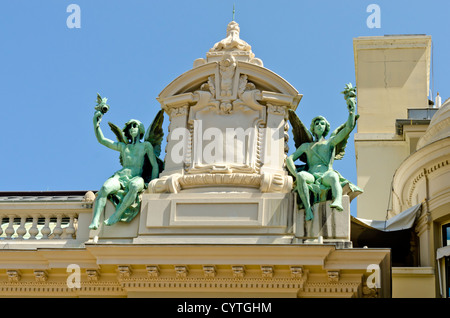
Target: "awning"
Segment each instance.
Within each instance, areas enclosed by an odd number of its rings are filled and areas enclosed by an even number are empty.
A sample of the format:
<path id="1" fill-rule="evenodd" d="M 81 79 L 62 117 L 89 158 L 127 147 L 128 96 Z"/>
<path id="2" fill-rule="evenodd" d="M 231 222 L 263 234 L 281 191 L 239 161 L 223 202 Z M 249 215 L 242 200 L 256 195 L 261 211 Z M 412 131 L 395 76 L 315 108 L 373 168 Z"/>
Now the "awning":
<path id="1" fill-rule="evenodd" d="M 422 204 L 418 204 L 406 210 L 405 210 L 393 217 L 385 221 L 370 220 L 359 218 L 352 217 L 352 221 L 361 225 L 368 228 L 375 229 L 380 231 L 387 232 L 403 230 L 411 228 L 414 224 L 417 218 L 420 216 Z"/>
<path id="2" fill-rule="evenodd" d="M 448 246 L 447 246 L 440 248 L 437 249 L 436 254 L 437 254 L 436 259 L 438 259 L 438 260 L 446 256 L 450 256 L 450 245 Z"/>
<path id="3" fill-rule="evenodd" d="M 351 239 L 353 243 L 353 247 L 361 248 L 366 246 L 372 248 L 391 248 L 392 266 L 417 266 L 416 260 L 417 260 L 411 247 L 411 241 L 413 237 L 415 222 L 419 217 L 422 211 L 421 204 L 418 204 L 385 221 L 369 220 L 353 217 L 351 217 Z"/>

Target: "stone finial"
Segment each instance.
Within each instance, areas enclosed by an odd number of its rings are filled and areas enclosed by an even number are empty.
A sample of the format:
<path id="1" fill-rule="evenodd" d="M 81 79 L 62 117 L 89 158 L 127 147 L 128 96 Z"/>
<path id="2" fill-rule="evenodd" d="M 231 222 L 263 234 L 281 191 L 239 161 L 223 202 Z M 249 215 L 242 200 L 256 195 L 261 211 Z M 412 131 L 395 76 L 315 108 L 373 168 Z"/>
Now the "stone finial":
<path id="1" fill-rule="evenodd" d="M 246 42 L 239 37 L 240 30 L 238 22 L 232 21 L 227 25 L 227 34 L 226 38 L 216 43 L 210 50 L 210 52 L 219 51 L 232 51 L 234 50 L 251 52 L 251 46 Z"/>
<path id="2" fill-rule="evenodd" d="M 249 44 L 240 38 L 240 30 L 239 25 L 236 21 L 231 21 L 227 27 L 227 36 L 223 39 L 215 44 L 206 54 L 207 58 L 206 60 L 202 58 L 196 59 L 194 62 L 194 68 L 204 64 L 212 62 L 217 62 L 221 60 L 224 54 L 230 54 L 234 56 L 237 61 L 242 61 L 251 63 L 262 67 L 263 63 L 261 59 L 255 58 L 255 54 L 253 53 Z"/>
<path id="3" fill-rule="evenodd" d="M 95 200 L 95 194 L 91 191 L 87 191 L 89 192 L 86 192 L 84 196 L 83 201 L 87 203 L 93 203 Z"/>
<path id="4" fill-rule="evenodd" d="M 94 202 L 96 198 L 96 196 L 93 191 L 90 191 L 86 192 L 83 198 L 83 207 L 86 208 L 92 208 Z"/>

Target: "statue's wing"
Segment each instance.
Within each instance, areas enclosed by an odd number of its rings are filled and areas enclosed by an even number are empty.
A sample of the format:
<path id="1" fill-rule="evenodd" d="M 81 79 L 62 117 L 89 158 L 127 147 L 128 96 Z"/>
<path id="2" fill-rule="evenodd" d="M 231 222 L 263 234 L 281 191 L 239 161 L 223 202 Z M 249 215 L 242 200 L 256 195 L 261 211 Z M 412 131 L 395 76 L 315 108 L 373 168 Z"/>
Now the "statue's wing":
<path id="1" fill-rule="evenodd" d="M 153 168 L 147 155 L 145 155 L 143 167 L 142 177 L 144 180 L 145 184 L 148 184 L 152 179 L 151 180 L 152 172 Z M 160 174 L 164 169 L 164 161 L 162 160 L 157 156 L 156 159 L 158 165 L 159 171 Z"/>
<path id="2" fill-rule="evenodd" d="M 289 120 L 292 127 L 292 129 L 293 137 L 296 149 L 300 147 L 303 143 L 308 143 L 313 142 L 313 138 L 311 134 L 294 111 L 290 109 L 289 112 Z M 306 154 L 302 154 L 299 159 L 304 162 L 306 163 Z"/>
<path id="3" fill-rule="evenodd" d="M 151 143 L 153 147 L 155 154 L 160 174 L 164 169 L 164 162 L 159 157 L 161 150 L 161 143 L 163 139 L 164 133 L 162 126 L 164 118 L 164 111 L 160 110 L 155 117 L 152 123 L 147 130 L 145 135 L 144 140 Z M 146 154 L 144 163 L 142 177 L 147 185 L 151 180 L 152 172 L 153 168 L 147 155 Z"/>
<path id="4" fill-rule="evenodd" d="M 344 139 L 335 146 L 335 155 L 334 159 L 337 160 L 339 160 L 343 158 L 345 154 L 345 149 L 347 145 L 350 134 L 348 134 Z M 344 123 L 334 130 L 330 136 L 330 138 L 338 134 L 346 125 L 346 123 Z M 359 114 L 355 116 L 355 121 L 359 118 Z"/>
<path id="5" fill-rule="evenodd" d="M 163 139 L 164 133 L 162 126 L 163 125 L 164 117 L 164 111 L 160 110 L 155 117 L 151 125 L 150 126 L 147 130 L 144 138 L 145 140 L 151 143 L 154 149 L 156 157 L 160 157 L 159 156 L 161 152 L 161 143 Z"/>
<path id="6" fill-rule="evenodd" d="M 111 129 L 116 136 L 118 141 L 123 143 L 128 144 L 128 142 L 124 135 L 122 130 L 117 126 L 114 124 L 110 122 L 108 122 L 109 125 Z"/>

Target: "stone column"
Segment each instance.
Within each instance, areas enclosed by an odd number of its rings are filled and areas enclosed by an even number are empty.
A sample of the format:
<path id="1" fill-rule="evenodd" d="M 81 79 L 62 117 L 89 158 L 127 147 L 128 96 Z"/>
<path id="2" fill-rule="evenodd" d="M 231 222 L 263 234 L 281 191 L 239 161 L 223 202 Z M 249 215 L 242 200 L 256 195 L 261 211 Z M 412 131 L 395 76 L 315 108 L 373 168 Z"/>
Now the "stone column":
<path id="1" fill-rule="evenodd" d="M 294 98 L 286 95 L 272 92 L 263 91 L 261 94 L 261 100 L 266 102 L 267 108 L 267 122 L 264 139 L 264 154 L 262 160 L 261 173 L 262 177 L 261 188 L 261 192 L 276 192 L 287 193 L 292 190 L 293 178 L 289 176 L 284 168 L 286 155 L 286 145 L 287 137 L 285 133 L 288 127 L 287 114 L 288 110 L 294 102 Z"/>
<path id="2" fill-rule="evenodd" d="M 189 104 L 194 102 L 194 98 L 192 93 L 187 93 L 170 97 L 163 100 L 159 100 L 162 106 L 170 117 L 169 132 L 167 139 L 165 162 L 165 168 L 160 177 L 176 174 L 183 174 L 185 161 L 189 160 L 187 152 L 190 144 L 187 122 L 189 111 Z"/>

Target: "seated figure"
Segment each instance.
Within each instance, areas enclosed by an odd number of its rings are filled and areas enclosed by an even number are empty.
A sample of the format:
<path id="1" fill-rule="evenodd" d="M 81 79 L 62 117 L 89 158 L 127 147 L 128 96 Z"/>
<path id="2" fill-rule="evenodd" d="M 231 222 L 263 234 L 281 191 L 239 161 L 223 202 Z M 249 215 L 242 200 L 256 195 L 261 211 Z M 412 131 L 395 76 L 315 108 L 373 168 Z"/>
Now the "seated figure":
<path id="1" fill-rule="evenodd" d="M 343 92 L 347 103 L 349 113 L 347 121 L 336 129 L 331 135 L 329 139 L 325 139 L 330 130 L 330 124 L 324 117 L 320 116 L 315 117 L 311 122 L 310 133 L 305 127 L 294 111 L 290 110 L 289 114 L 289 118 L 293 131 L 296 151 L 286 159 L 286 165 L 288 170 L 295 179 L 295 191 L 298 193 L 301 203 L 305 210 L 305 219 L 309 220 L 313 219 L 312 204 L 327 200 L 330 192 L 332 202 L 330 207 L 339 211 L 343 210 L 342 204 L 343 186 L 348 185 L 353 192 L 362 192 L 362 190 L 341 176 L 332 166 L 335 159 L 342 159 L 349 135 L 356 125 L 356 121 L 359 116 L 355 114 L 356 98 L 355 88 L 348 84 Z M 306 164 L 298 167 L 294 163 L 298 158 Z"/>
<path id="2" fill-rule="evenodd" d="M 93 213 L 93 218 L 89 228 L 94 229 L 98 229 L 100 216 L 104 209 L 108 198 L 115 205 L 116 210 L 108 219 L 104 221 L 105 225 L 111 225 L 120 221 L 129 222 L 136 216 L 140 209 L 140 195 L 148 185 L 151 180 L 158 178 L 159 174 L 163 169 L 163 163 L 158 157 L 160 153 L 161 149 L 160 145 L 163 137 L 162 125 L 163 121 L 163 110 L 159 111 L 155 119 L 149 129 L 145 133 L 144 126 L 140 121 L 132 119 L 126 123 L 123 131 L 110 122 L 109 125 L 117 137 L 118 141 L 114 142 L 104 137 L 100 125 L 103 114 L 110 108 L 104 106 L 107 99 L 101 99 L 99 96 L 97 110 L 94 115 L 94 129 L 98 142 L 109 148 L 120 152 L 120 160 L 122 167 L 119 171 L 115 172 L 103 185 L 97 195 Z M 140 141 L 144 138 L 143 142 Z"/>

